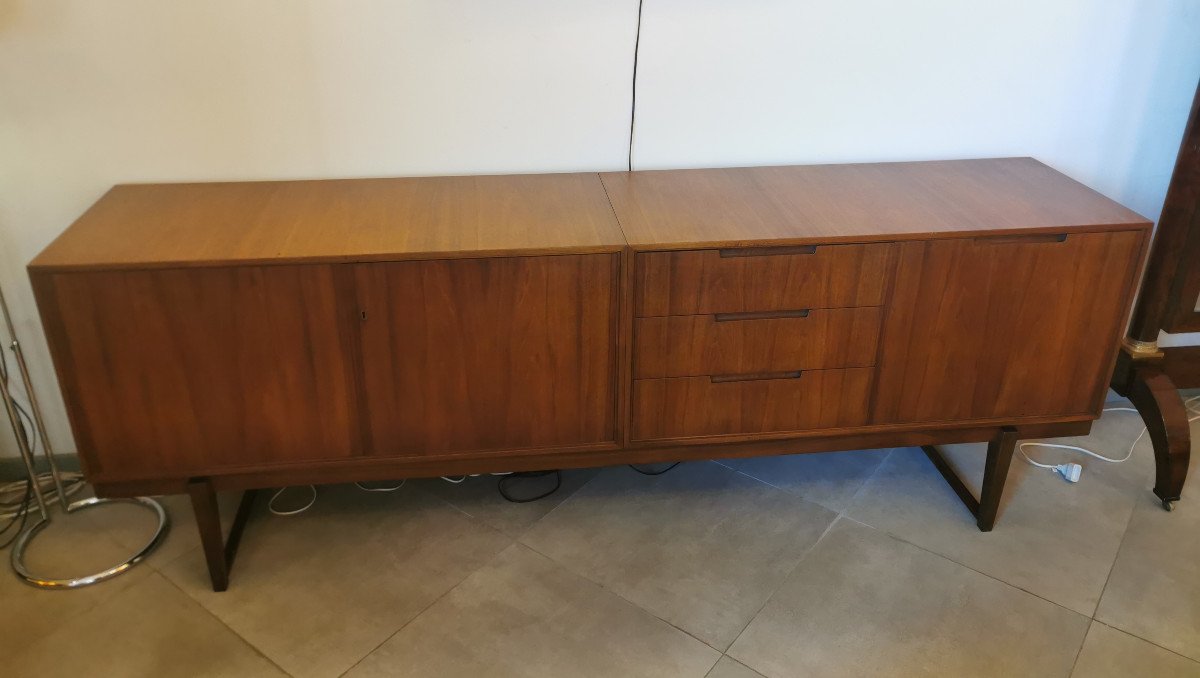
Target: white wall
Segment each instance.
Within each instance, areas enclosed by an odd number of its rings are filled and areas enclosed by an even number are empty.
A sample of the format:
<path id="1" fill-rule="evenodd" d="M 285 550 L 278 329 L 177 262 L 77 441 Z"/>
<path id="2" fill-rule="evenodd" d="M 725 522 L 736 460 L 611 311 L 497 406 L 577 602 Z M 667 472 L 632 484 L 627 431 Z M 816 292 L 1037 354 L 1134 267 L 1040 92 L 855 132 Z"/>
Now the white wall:
<path id="1" fill-rule="evenodd" d="M 9 292 L 61 452 L 73 449 L 23 269 L 24 264 L 114 182 L 138 181 L 620 169 L 625 166 L 637 0 L 0 0 L 0 284 Z M 645 0 L 639 66 L 635 168 L 1012 155 L 1034 155 L 1151 217 L 1157 217 L 1200 66 L 1200 3 L 1190 0 L 1008 0 L 1003 2 L 844 0 Z M 6 432 L 0 429 L 0 454 L 12 452 Z"/>
<path id="2" fill-rule="evenodd" d="M 115 182 L 144 181 L 623 169 L 626 165 L 637 0 L 77 0 L 0 0 L 0 284 L 9 292 L 53 427 L 52 438 L 63 452 L 74 449 L 23 269 L 33 256 Z M 6 422 L 0 421 L 0 452 L 13 453 Z"/>

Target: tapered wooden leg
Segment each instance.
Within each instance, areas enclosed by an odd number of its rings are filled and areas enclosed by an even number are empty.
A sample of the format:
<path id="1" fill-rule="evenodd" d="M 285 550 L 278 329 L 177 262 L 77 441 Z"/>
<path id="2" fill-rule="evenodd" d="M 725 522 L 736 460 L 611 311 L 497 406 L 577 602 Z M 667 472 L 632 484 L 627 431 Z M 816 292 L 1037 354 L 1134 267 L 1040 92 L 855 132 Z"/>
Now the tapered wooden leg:
<path id="1" fill-rule="evenodd" d="M 1170 378 L 1155 365 L 1135 368 L 1127 395 L 1142 417 L 1153 445 L 1156 465 L 1156 480 L 1154 492 L 1166 510 L 1172 510 L 1175 501 L 1180 499 L 1189 467 L 1191 446 L 1188 413 L 1176 387 Z"/>
<path id="2" fill-rule="evenodd" d="M 189 481 L 187 487 L 194 513 L 212 585 L 213 591 L 220 592 L 227 590 L 230 570 L 256 495 L 257 490 L 249 490 L 243 493 L 227 540 L 223 536 L 216 494 L 211 482 L 208 478 L 196 478 Z"/>
<path id="3" fill-rule="evenodd" d="M 922 446 L 924 451 L 934 465 L 976 519 L 978 528 L 985 533 L 991 531 L 995 523 L 1017 440 L 1017 430 L 1012 427 L 1003 427 L 997 435 L 988 444 L 981 495 L 978 501 L 935 446 Z"/>
<path id="4" fill-rule="evenodd" d="M 977 525 L 981 531 L 988 532 L 993 529 L 1010 467 L 1017 440 L 1017 431 L 1011 427 L 1004 427 L 998 436 L 988 443 L 984 475 L 977 516 Z"/>

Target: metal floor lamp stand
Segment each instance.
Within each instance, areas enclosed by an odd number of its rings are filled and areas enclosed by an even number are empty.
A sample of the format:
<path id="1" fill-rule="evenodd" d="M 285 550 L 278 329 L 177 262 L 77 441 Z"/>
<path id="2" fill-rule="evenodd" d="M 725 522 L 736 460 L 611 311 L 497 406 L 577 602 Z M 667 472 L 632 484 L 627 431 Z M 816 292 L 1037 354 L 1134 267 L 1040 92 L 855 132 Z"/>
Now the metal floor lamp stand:
<path id="1" fill-rule="evenodd" d="M 155 549 L 167 534 L 169 520 L 165 510 L 159 502 L 146 497 L 128 498 L 90 498 L 69 502 L 45 427 L 41 411 L 34 391 L 29 373 L 2 290 L 0 290 L 0 312 L 3 316 L 9 339 L 9 348 L 13 352 L 30 408 L 36 435 L 40 438 L 54 487 L 65 515 L 97 506 L 114 503 L 131 503 L 152 511 L 157 516 L 158 526 L 149 541 L 129 558 L 98 573 L 74 578 L 60 579 L 39 576 L 29 570 L 24 560 L 26 551 L 35 536 L 52 523 L 36 469 L 33 445 L 19 419 L 19 408 L 9 389 L 9 373 L 6 361 L 0 355 L 0 399 L 10 420 L 18 449 L 27 473 L 40 517 L 38 521 L 18 536 L 11 551 L 11 565 L 18 576 L 31 585 L 51 589 L 65 589 L 78 588 L 106 580 L 126 572 Z"/>

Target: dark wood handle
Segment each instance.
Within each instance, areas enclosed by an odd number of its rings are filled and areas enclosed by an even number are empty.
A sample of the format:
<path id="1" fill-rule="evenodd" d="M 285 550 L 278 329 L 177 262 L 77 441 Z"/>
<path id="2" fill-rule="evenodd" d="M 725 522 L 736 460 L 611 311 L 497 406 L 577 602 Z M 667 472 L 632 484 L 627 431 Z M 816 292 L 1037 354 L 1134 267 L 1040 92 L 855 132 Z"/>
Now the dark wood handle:
<path id="1" fill-rule="evenodd" d="M 1067 240 L 1068 235 L 1064 233 L 1058 234 L 1037 234 L 1010 236 L 979 238 L 975 239 L 977 243 L 988 244 L 1017 244 L 1056 243 L 1061 243 Z"/>
<path id="2" fill-rule="evenodd" d="M 766 256 L 786 255 L 809 254 L 815 254 L 817 249 L 815 245 L 810 246 L 782 246 L 760 247 L 738 248 L 724 248 L 719 250 L 720 258 L 739 257 Z"/>
<path id="3" fill-rule="evenodd" d="M 810 309 L 800 309 L 798 310 L 764 311 L 758 312 L 744 312 L 718 313 L 714 315 L 716 322 L 722 322 L 752 320 L 767 319 L 790 318 L 803 318 L 808 317 L 810 313 Z"/>
<path id="4" fill-rule="evenodd" d="M 710 377 L 711 383 L 724 383 L 746 381 L 788 379 L 795 379 L 801 377 L 803 371 L 797 370 L 796 371 L 776 372 L 729 375 L 715 375 Z"/>

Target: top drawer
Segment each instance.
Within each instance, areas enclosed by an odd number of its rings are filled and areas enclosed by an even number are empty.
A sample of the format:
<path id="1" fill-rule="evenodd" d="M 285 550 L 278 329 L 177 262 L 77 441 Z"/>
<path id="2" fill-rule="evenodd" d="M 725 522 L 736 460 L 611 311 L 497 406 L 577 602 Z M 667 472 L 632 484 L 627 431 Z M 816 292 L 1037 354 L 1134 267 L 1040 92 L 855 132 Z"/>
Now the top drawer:
<path id="1" fill-rule="evenodd" d="M 636 315 L 643 317 L 753 311 L 771 311 L 882 305 L 892 247 L 891 243 L 774 247 L 639 253 L 637 257 Z"/>

